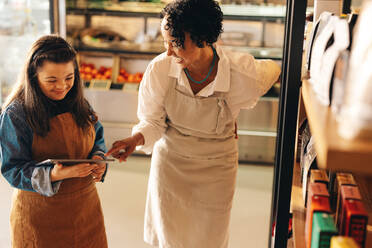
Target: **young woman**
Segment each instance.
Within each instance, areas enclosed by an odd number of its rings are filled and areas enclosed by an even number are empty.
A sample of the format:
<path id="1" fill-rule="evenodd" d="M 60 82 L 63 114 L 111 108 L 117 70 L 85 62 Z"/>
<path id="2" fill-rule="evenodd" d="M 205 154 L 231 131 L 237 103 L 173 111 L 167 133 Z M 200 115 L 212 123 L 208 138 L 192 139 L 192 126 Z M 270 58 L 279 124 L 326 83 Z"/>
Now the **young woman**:
<path id="1" fill-rule="evenodd" d="M 114 143 L 108 153 L 121 160 L 125 160 L 137 146 L 144 151 L 153 153 L 151 163 L 145 218 L 145 241 L 155 246 L 185 248 L 228 248 L 230 211 L 232 206 L 238 162 L 237 140 L 235 138 L 235 125 L 240 109 L 253 107 L 278 78 L 280 73 L 279 65 L 269 60 L 255 60 L 251 55 L 234 53 L 215 44 L 222 31 L 222 23 L 223 15 L 217 2 L 213 0 L 177 0 L 168 4 L 162 13 L 161 31 L 167 51 L 154 59 L 149 65 L 140 86 L 138 110 L 139 124 L 134 127 L 132 136 Z"/>
<path id="2" fill-rule="evenodd" d="M 103 181 L 107 169 L 105 163 L 91 164 L 86 163 L 69 166 L 49 163 L 39 164 L 43 160 L 50 158 L 64 159 L 68 158 L 77 159 L 93 158 L 102 159 L 106 150 L 103 135 L 103 129 L 94 112 L 84 98 L 75 51 L 63 38 L 53 35 L 49 35 L 40 38 L 33 45 L 30 51 L 22 74 L 17 85 L 3 106 L 0 118 L 0 140 L 1 170 L 2 174 L 15 189 L 10 218 L 12 247 L 16 248 L 33 247 L 41 248 L 60 247 L 73 247 L 102 248 L 107 247 L 107 243 L 103 217 L 101 206 L 94 182 Z"/>

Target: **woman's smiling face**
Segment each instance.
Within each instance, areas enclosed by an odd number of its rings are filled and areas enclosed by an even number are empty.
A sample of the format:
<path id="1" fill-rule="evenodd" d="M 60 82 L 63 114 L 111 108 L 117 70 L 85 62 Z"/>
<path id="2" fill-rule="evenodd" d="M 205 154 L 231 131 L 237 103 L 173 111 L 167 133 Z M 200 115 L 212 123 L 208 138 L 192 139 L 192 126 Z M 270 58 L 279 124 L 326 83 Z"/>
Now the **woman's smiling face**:
<path id="1" fill-rule="evenodd" d="M 74 74 L 74 65 L 72 61 L 65 63 L 56 63 L 48 61 L 44 61 L 44 63 L 37 70 L 37 75 L 39 86 L 44 95 L 53 100 L 60 100 L 64 99 L 67 94 L 73 86 L 75 77 Z"/>
<path id="2" fill-rule="evenodd" d="M 172 56 L 176 58 L 176 63 L 180 64 L 184 68 L 188 67 L 194 62 L 200 58 L 201 50 L 191 39 L 189 33 L 185 32 L 184 48 L 178 46 L 174 37 L 172 37 L 169 30 L 165 29 L 167 22 L 166 16 L 164 17 L 161 23 L 161 31 L 164 41 L 164 45 L 167 51 L 167 56 Z"/>

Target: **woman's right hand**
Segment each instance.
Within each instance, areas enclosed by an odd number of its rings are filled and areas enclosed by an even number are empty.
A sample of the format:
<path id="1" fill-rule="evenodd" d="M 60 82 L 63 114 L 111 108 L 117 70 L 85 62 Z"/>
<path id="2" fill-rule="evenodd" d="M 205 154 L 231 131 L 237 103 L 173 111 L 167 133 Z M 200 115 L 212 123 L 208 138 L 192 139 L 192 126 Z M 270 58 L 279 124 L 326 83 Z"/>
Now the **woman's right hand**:
<path id="1" fill-rule="evenodd" d="M 112 148 L 104 155 L 106 156 L 113 155 L 111 156 L 119 160 L 119 162 L 126 161 L 127 157 L 131 154 L 132 154 L 135 149 L 137 145 L 143 145 L 144 143 L 144 138 L 142 134 L 141 133 L 137 133 L 132 136 L 124 139 L 123 140 L 119 140 L 113 143 Z"/>
<path id="2" fill-rule="evenodd" d="M 97 164 L 84 163 L 80 163 L 82 164 L 78 164 L 69 166 L 64 166 L 61 164 L 55 164 L 52 170 L 51 171 L 51 180 L 52 182 L 62 180 L 68 178 L 81 177 L 85 177 L 91 174 L 93 170 L 97 168 Z"/>

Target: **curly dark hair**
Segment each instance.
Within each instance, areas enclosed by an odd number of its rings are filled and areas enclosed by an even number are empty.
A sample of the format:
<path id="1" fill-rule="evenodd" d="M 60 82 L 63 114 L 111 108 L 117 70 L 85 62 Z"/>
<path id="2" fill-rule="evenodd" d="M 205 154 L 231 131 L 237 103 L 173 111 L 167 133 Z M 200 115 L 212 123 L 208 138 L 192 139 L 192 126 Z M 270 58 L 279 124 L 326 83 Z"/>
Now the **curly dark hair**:
<path id="1" fill-rule="evenodd" d="M 167 22 L 165 29 L 170 31 L 171 36 L 175 38 L 177 46 L 184 48 L 185 32 L 190 33 L 191 40 L 200 48 L 204 47 L 203 42 L 205 42 L 210 45 L 217 41 L 218 37 L 223 31 L 222 23 L 223 19 L 223 14 L 217 1 L 211 0 L 176 0 L 166 5 L 166 6 L 161 13 L 161 18 L 167 18 Z"/>

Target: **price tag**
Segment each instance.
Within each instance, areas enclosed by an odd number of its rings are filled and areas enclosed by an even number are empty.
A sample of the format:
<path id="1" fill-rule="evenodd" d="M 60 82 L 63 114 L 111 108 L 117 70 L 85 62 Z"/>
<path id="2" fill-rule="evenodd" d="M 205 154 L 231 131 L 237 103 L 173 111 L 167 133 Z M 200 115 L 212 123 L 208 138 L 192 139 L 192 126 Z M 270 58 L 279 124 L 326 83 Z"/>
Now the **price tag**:
<path id="1" fill-rule="evenodd" d="M 110 89 L 110 86 L 112 81 L 110 80 L 98 80 L 95 79 L 91 80 L 89 88 L 95 89 L 106 90 Z"/>
<path id="2" fill-rule="evenodd" d="M 124 84 L 123 91 L 137 92 L 139 87 L 139 83 L 130 83 L 128 82 Z"/>

